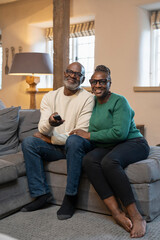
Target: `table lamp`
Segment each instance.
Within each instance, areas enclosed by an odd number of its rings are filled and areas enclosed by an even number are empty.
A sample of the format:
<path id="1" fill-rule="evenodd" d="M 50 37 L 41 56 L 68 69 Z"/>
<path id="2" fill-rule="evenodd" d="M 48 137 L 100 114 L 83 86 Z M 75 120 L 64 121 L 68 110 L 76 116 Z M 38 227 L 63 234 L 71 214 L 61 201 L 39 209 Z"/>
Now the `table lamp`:
<path id="1" fill-rule="evenodd" d="M 14 56 L 11 68 L 10 67 L 9 75 L 26 75 L 26 81 L 29 85 L 30 86 L 27 90 L 30 94 L 30 109 L 36 109 L 36 94 L 37 90 L 36 86 L 39 81 L 40 81 L 40 77 L 36 77 L 36 75 L 44 75 L 53 74 L 53 65 L 51 61 L 50 54 L 46 53 L 24 52 L 22 53 L 18 53 Z"/>

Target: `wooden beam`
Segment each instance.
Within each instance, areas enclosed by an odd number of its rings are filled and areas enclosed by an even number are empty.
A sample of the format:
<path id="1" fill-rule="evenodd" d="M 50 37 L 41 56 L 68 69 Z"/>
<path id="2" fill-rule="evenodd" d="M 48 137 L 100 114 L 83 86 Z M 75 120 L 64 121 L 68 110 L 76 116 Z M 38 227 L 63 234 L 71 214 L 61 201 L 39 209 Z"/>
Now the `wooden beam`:
<path id="1" fill-rule="evenodd" d="M 55 90 L 63 85 L 64 73 L 65 70 L 69 63 L 69 37 L 70 17 L 70 0 L 53 0 L 53 41 L 54 57 L 53 62 L 54 60 L 54 67 L 53 71 L 54 77 L 53 89 Z"/>

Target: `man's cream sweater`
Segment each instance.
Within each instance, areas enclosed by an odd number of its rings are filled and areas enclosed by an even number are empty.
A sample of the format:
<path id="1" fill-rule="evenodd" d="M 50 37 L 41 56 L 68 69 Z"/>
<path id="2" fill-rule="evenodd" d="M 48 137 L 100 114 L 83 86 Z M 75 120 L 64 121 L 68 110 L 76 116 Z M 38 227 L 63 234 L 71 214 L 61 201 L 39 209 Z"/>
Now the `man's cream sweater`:
<path id="1" fill-rule="evenodd" d="M 62 87 L 58 89 L 45 94 L 42 100 L 40 108 L 41 112 L 41 116 L 40 121 L 38 126 L 39 132 L 40 132 L 45 135 L 51 136 L 51 140 L 52 144 L 60 145 L 64 145 L 69 134 L 73 129 L 81 129 L 87 131 L 88 131 L 89 122 L 94 104 L 94 99 L 92 94 L 81 88 L 73 95 L 72 96 L 68 96 L 64 95 L 64 87 Z M 52 127 L 49 123 L 49 118 L 54 112 L 58 112 L 58 113 L 65 122 L 61 125 L 57 127 Z"/>

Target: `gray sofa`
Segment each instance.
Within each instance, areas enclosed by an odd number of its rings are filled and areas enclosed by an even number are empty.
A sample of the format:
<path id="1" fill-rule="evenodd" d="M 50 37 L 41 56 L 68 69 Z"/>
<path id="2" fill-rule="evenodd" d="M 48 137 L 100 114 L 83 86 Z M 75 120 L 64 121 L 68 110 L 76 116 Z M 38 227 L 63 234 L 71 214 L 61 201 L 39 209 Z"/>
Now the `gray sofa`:
<path id="1" fill-rule="evenodd" d="M 7 131 L 6 125 L 9 123 L 10 116 L 6 115 L 6 113 L 11 112 L 11 119 L 10 132 L 16 144 L 12 144 L 11 137 L 8 133 L 9 141 L 0 133 L 0 219 L 20 209 L 24 205 L 32 201 L 29 193 L 25 169 L 25 165 L 21 148 L 21 143 L 26 136 L 32 135 L 37 129 L 37 125 L 39 120 L 40 114 L 39 110 L 21 110 L 18 108 L 7 109 L 3 107 L 0 101 L 0 129 L 4 134 L 3 130 Z M 160 214 L 160 147 L 151 147 L 149 158 L 145 160 L 128 166 L 125 170 L 130 181 L 137 203 L 138 208 L 147 221 L 150 221 Z M 54 199 L 54 204 L 60 205 L 64 196 L 67 176 L 66 169 L 66 160 L 63 159 L 56 162 L 46 163 L 45 166 L 46 174 Z M 79 200 L 76 208 L 78 208 L 95 212 L 109 214 L 109 212 L 106 208 L 89 182 L 84 172 L 81 178 L 79 190 Z M 7 144 L 11 147 L 8 149 L 3 146 Z M 16 113 L 14 117 L 14 109 Z M 4 120 L 6 117 L 6 123 Z"/>

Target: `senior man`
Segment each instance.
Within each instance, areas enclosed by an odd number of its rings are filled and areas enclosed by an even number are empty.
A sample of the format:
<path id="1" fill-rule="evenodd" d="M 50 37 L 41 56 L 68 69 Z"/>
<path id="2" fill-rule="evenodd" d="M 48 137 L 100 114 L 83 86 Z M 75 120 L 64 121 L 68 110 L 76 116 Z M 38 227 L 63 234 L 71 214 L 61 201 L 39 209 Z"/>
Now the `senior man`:
<path id="1" fill-rule="evenodd" d="M 78 189 L 82 166 L 82 160 L 84 155 L 91 150 L 91 146 L 87 140 L 77 135 L 71 138 L 68 138 L 71 131 L 75 129 L 81 129 L 88 131 L 89 120 L 91 115 L 94 103 L 93 95 L 79 86 L 85 81 L 85 69 L 80 63 L 74 62 L 68 66 L 64 74 L 64 86 L 54 91 L 52 91 L 44 95 L 40 107 L 41 115 L 38 127 L 39 132 L 38 132 L 32 137 L 28 137 L 23 141 L 22 146 L 26 167 L 29 189 L 31 195 L 35 200 L 21 209 L 21 211 L 26 212 L 37 210 L 43 207 L 52 197 L 46 178 L 44 168 L 44 161 L 55 161 L 66 158 L 67 160 L 67 184 L 64 199 L 61 207 L 57 213 L 57 217 L 61 220 L 70 218 L 74 213 L 77 200 L 77 195 Z"/>

